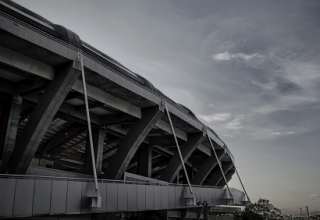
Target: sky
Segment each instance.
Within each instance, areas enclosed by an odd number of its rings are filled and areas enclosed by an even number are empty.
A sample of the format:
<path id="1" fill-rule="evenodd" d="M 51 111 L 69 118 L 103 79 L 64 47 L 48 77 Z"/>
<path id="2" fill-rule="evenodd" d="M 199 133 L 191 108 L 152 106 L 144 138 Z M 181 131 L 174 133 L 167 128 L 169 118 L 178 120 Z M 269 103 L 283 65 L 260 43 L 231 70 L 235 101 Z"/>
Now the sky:
<path id="1" fill-rule="evenodd" d="M 176 101 L 185 105 L 193 111 L 200 119 L 213 128 L 226 143 L 235 157 L 237 166 L 250 196 L 254 202 L 261 197 L 270 199 L 275 205 L 285 209 L 296 210 L 307 205 L 313 210 L 320 209 L 320 115 L 320 0 L 260 0 L 226 1 L 204 0 L 200 1 L 186 0 L 163 0 L 159 1 L 151 0 L 66 0 L 62 1 L 38 0 L 17 0 L 15 1 L 36 12 L 55 23 L 64 25 L 75 32 L 85 41 L 114 58 L 130 69 L 148 79 L 159 89 Z M 235 174 L 229 185 L 240 188 Z"/>

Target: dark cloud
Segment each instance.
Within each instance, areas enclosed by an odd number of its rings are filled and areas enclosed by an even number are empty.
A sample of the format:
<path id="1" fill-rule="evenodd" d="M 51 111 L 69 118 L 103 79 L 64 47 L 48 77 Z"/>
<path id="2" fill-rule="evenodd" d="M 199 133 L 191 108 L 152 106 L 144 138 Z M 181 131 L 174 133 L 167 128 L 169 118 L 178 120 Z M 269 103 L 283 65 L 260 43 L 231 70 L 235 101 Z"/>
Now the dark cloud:
<path id="1" fill-rule="evenodd" d="M 291 81 L 285 78 L 278 77 L 276 80 L 276 88 L 279 92 L 281 94 L 287 94 L 294 93 L 300 91 L 301 91 L 301 87 L 298 84 Z"/>
<path id="2" fill-rule="evenodd" d="M 261 196 L 266 196 L 282 207 L 294 207 L 308 204 L 312 208 L 320 208 L 320 204 L 311 203 L 309 194 L 320 191 L 319 185 L 320 177 L 315 167 L 319 167 L 318 157 L 320 150 L 318 146 L 320 126 L 319 120 L 320 92 L 320 2 L 316 0 L 304 1 L 300 0 L 230 1 L 154 1 L 144 0 L 122 1 L 90 1 L 70 0 L 61 2 L 34 0 L 16 0 L 55 22 L 62 24 L 76 31 L 84 40 L 105 52 L 136 72 L 144 76 L 160 89 L 177 101 L 186 105 L 216 130 L 231 148 L 250 192 L 255 199 Z M 73 6 L 75 10 L 70 10 L 69 4 Z M 239 186 L 234 179 L 232 184 Z"/>

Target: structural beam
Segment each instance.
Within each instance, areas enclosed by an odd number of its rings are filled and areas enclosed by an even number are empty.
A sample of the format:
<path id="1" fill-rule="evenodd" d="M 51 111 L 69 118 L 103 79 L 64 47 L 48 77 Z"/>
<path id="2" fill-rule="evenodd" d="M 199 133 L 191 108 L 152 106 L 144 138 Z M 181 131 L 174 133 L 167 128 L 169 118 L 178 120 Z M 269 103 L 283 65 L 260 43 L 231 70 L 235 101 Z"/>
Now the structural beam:
<path id="1" fill-rule="evenodd" d="M 170 157 L 174 155 L 174 151 L 173 153 L 172 151 L 165 148 L 161 146 L 157 145 L 153 145 L 153 148 L 154 150 L 159 152 L 160 153 L 166 155 L 164 156 L 168 156 Z"/>
<path id="2" fill-rule="evenodd" d="M 128 72 L 128 69 L 109 60 L 106 58 L 104 64 L 93 59 L 93 57 L 86 54 L 84 54 L 84 63 L 85 67 L 117 84 L 150 101 L 155 104 L 159 104 L 162 102 L 162 98 L 145 88 L 130 80 L 128 80 L 116 71 L 117 70 Z M 38 44 L 37 45 L 69 59 L 72 59 L 75 55 L 75 50 L 50 38 L 22 25 L 16 26 L 10 20 L 3 18 L 0 28 L 1 28 L 27 41 Z M 198 120 L 193 117 L 184 109 L 177 107 L 176 104 L 168 100 L 168 107 L 170 112 L 193 127 L 199 130 L 203 129 L 203 124 Z M 48 78 L 51 78 L 50 70 L 42 63 L 36 63 L 38 67 L 39 65 L 44 71 L 40 72 L 28 67 L 25 62 L 16 66 L 23 69 L 27 69 L 26 72 L 30 72 L 34 74 L 43 75 Z M 221 146 L 225 145 L 216 134 L 212 132 L 208 132 L 208 135 L 217 143 Z M 90 51 L 93 51 L 100 55 L 98 51 L 85 44 L 83 46 Z M 2 63 L 10 63 L 9 59 L 3 59 Z M 26 61 L 25 56 L 20 60 Z"/>
<path id="3" fill-rule="evenodd" d="M 108 158 L 113 156 L 118 150 L 118 148 L 114 148 L 109 150 L 103 154 L 103 160 L 109 159 Z"/>
<path id="4" fill-rule="evenodd" d="M 8 163 L 14 149 L 16 141 L 17 133 L 19 125 L 19 122 L 22 105 L 22 97 L 21 97 L 17 95 L 12 97 L 9 109 L 9 113 L 7 119 L 7 124 L 5 133 L 4 138 L 3 148 L 2 155 L 1 171 L 4 172 L 7 170 Z"/>
<path id="5" fill-rule="evenodd" d="M 213 169 L 212 172 L 212 176 L 207 180 L 208 184 L 216 186 L 221 180 L 224 181 L 223 178 L 223 177 L 220 170 L 218 169 Z M 233 164 L 233 163 L 229 161 L 224 161 L 226 162 L 222 162 L 222 166 L 223 172 L 226 174 L 231 168 L 232 170 Z"/>
<path id="6" fill-rule="evenodd" d="M 93 136 L 94 148 L 96 165 L 97 173 L 102 173 L 103 158 L 104 144 L 106 136 L 106 130 L 105 130 L 101 128 L 98 128 L 93 130 Z"/>
<path id="7" fill-rule="evenodd" d="M 102 174 L 104 172 L 102 172 L 104 156 L 103 154 L 104 150 L 104 144 L 106 136 L 107 133 L 105 129 L 101 128 L 94 128 L 93 131 L 93 139 L 94 153 L 96 165 L 96 170 L 98 174 Z M 87 140 L 85 148 L 85 162 L 84 166 L 87 172 L 92 173 L 92 161 L 88 137 L 87 136 Z"/>
<path id="8" fill-rule="evenodd" d="M 227 178 L 227 174 L 231 175 L 229 174 L 230 170 L 234 169 L 234 164 L 231 162 L 226 162 L 226 164 L 225 168 L 223 168 L 224 173 L 226 177 L 227 183 L 231 177 L 229 177 L 229 179 Z M 216 182 L 215 186 L 216 184 L 218 187 L 219 182 L 221 186 L 221 182 L 224 186 L 226 184 L 223 178 L 224 177 L 220 177 L 220 179 Z"/>
<path id="9" fill-rule="evenodd" d="M 152 173 L 152 147 L 145 144 L 143 144 L 139 149 L 137 153 L 138 153 L 138 174 L 148 177 L 151 177 Z"/>
<path id="10" fill-rule="evenodd" d="M 107 125 L 116 125 L 126 123 L 132 123 L 136 122 L 137 119 L 132 117 L 129 115 L 121 113 L 114 113 L 116 114 L 111 114 L 101 117 L 102 124 L 103 123 Z"/>
<path id="11" fill-rule="evenodd" d="M 59 151 L 58 147 L 68 142 L 79 135 L 81 133 L 84 131 L 84 127 L 78 125 L 80 124 L 77 123 L 68 123 L 68 125 L 63 129 L 53 136 L 40 150 L 42 154 L 48 154 L 50 153 Z"/>
<path id="12" fill-rule="evenodd" d="M 86 124 L 86 117 L 84 113 L 79 111 L 77 108 L 71 105 L 67 104 L 62 104 L 60 109 L 59 110 L 58 114 L 57 114 L 59 118 L 62 118 L 69 121 L 76 122 L 80 124 Z M 101 118 L 91 113 L 90 115 L 92 123 L 97 126 L 101 126 L 103 125 L 101 122 Z"/>
<path id="13" fill-rule="evenodd" d="M 205 160 L 198 170 L 198 171 L 195 176 L 191 179 L 192 184 L 197 185 L 202 185 L 205 180 L 206 180 L 208 176 L 211 172 L 218 164 L 216 159 L 214 155 L 211 156 Z M 219 160 L 221 160 L 224 155 L 224 153 L 222 150 L 220 154 L 220 152 L 217 152 Z"/>
<path id="14" fill-rule="evenodd" d="M 167 122 L 163 121 L 158 121 L 156 125 L 156 127 L 164 131 L 169 134 L 173 134 L 172 133 L 170 126 Z M 180 129 L 176 128 L 175 127 L 175 132 L 177 137 L 182 140 L 185 141 L 187 141 L 187 133 Z"/>
<path id="15" fill-rule="evenodd" d="M 28 122 L 21 136 L 18 141 L 12 156 L 10 160 L 10 166 L 11 172 L 18 173 L 25 173 L 31 161 L 39 146 L 41 140 L 43 136 L 47 130 L 53 118 L 58 111 L 62 103 L 80 74 L 78 62 L 71 62 L 64 66 L 56 72 L 55 77 L 48 85 L 37 106 L 32 113 Z"/>
<path id="16" fill-rule="evenodd" d="M 41 166 L 35 166 L 35 165 L 29 167 L 27 175 L 28 174 L 40 176 L 49 176 L 62 177 L 66 177 L 83 178 L 92 178 L 92 176 L 90 175 L 85 174 L 77 172 L 73 172 L 62 170 L 50 168 L 45 167 Z"/>
<path id="17" fill-rule="evenodd" d="M 87 84 L 87 88 L 88 96 L 89 97 L 102 103 L 103 103 L 108 106 L 116 109 L 122 112 L 132 116 L 136 118 L 141 118 L 141 111 L 139 107 L 132 104 L 131 103 L 124 100 L 116 97 L 98 88 L 91 85 Z M 83 94 L 83 90 L 82 86 L 81 81 L 77 81 L 73 86 L 72 88 L 76 91 Z"/>
<path id="18" fill-rule="evenodd" d="M 0 47 L 0 62 L 1 62 L 21 70 L 26 73 L 32 74 L 47 80 L 52 80 L 55 74 L 53 69 L 51 66 L 37 60 L 27 57 L 7 48 Z M 106 105 L 133 117 L 139 119 L 141 118 L 141 110 L 138 106 L 134 105 L 127 101 L 123 99 L 114 96 L 107 92 L 103 91 L 103 90 L 88 84 L 87 87 L 89 97 Z M 182 114 L 179 109 L 175 107 L 170 103 L 168 103 L 169 111 L 176 115 L 180 116 L 181 119 L 187 119 L 185 113 Z M 169 124 L 163 121 L 158 121 L 156 126 L 160 129 L 171 135 L 171 132 Z M 81 81 L 78 80 L 73 84 L 72 89 L 80 93 L 83 93 L 83 89 L 81 85 Z M 179 139 L 186 141 L 187 139 L 187 134 L 183 131 L 177 128 L 176 129 L 176 134 Z M 208 155 L 210 155 L 208 148 L 202 145 L 199 145 L 199 150 Z M 195 123 L 197 128 L 201 123 L 196 121 L 192 119 L 191 121 Z M 101 119 L 100 124 L 109 121 Z M 208 131 L 210 136 L 216 136 L 212 132 Z M 221 143 L 214 137 L 213 140 L 218 141 L 217 143 Z M 12 58 L 13 59 L 8 59 L 7 54 Z M 87 60 L 86 57 L 84 57 L 85 64 Z"/>
<path id="19" fill-rule="evenodd" d="M 142 118 L 133 126 L 122 140 L 119 145 L 119 149 L 116 154 L 112 157 L 107 170 L 106 171 L 106 175 L 110 178 L 120 179 L 140 145 L 145 139 L 148 134 L 163 114 L 163 109 L 160 109 L 158 106 L 156 107 L 147 108 L 142 110 Z"/>
<path id="20" fill-rule="evenodd" d="M 187 161 L 193 152 L 197 147 L 197 146 L 201 144 L 205 137 L 205 136 L 202 132 L 200 133 L 190 134 L 188 140 L 185 144 L 183 144 L 181 148 L 181 152 L 184 163 Z M 178 173 L 182 166 L 181 161 L 180 161 L 178 152 L 177 151 L 171 159 L 167 167 L 161 174 L 161 179 L 168 182 L 173 182 Z"/>
<path id="21" fill-rule="evenodd" d="M 174 146 L 175 144 L 173 139 L 171 135 L 162 135 L 160 136 L 156 136 L 148 138 L 148 141 L 150 145 L 155 145 L 166 146 L 166 147 L 170 146 Z"/>
<path id="22" fill-rule="evenodd" d="M 16 93 L 16 88 L 14 84 L 10 81 L 5 79 L 1 79 L 0 82 L 0 92 L 3 93 L 11 95 L 15 95 Z M 0 69 L 0 73 L 1 75 L 4 71 Z"/>
<path id="23" fill-rule="evenodd" d="M 63 104 L 60 109 L 58 113 L 58 116 L 66 120 L 75 122 L 84 124 L 86 119 L 83 113 L 82 115 L 77 109 L 72 106 L 68 104 Z M 105 122 L 107 125 L 109 121 L 106 121 L 104 117 L 99 117 L 93 114 L 91 114 L 91 122 L 96 126 L 101 126 L 105 125 L 101 122 Z M 115 132 L 121 136 L 125 136 L 128 132 L 125 130 L 120 128 L 113 125 L 108 125 L 107 128 L 109 130 Z M 166 152 L 168 155 L 173 156 L 174 154 L 173 152 L 166 149 L 165 148 L 158 145 L 153 145 L 154 149 L 162 152 Z M 211 155 L 211 154 L 208 148 L 204 145 L 200 144 L 199 146 L 198 144 L 198 149 L 205 154 L 209 156 Z M 187 135 L 182 130 L 178 129 L 176 129 L 177 134 L 178 132 L 184 136 L 179 136 L 184 139 L 181 140 L 187 139 Z M 165 122 L 161 120 L 157 122 L 155 126 L 158 127 L 159 123 L 162 126 L 168 126 Z M 151 144 L 149 140 L 144 140 L 144 143 L 149 144 Z M 153 136 L 151 139 L 150 139 L 152 143 Z M 166 138 L 168 136 L 166 136 L 162 138 Z M 170 129 L 169 126 L 168 129 Z"/>
<path id="24" fill-rule="evenodd" d="M 230 170 L 226 171 L 226 176 L 225 174 L 226 178 L 227 182 L 228 182 L 230 181 L 232 176 L 233 176 L 233 175 L 235 171 L 233 166 Z M 219 186 L 223 186 L 225 185 L 225 181 L 222 179 L 220 179 L 218 183 L 215 185 Z"/>
<path id="25" fill-rule="evenodd" d="M 14 51 L 10 49 L 0 46 L 0 62 L 28 73 L 32 73 L 32 74 L 42 78 L 51 80 L 54 78 L 55 72 L 54 74 L 54 69 L 50 66 L 44 63 L 37 60 L 21 54 Z"/>

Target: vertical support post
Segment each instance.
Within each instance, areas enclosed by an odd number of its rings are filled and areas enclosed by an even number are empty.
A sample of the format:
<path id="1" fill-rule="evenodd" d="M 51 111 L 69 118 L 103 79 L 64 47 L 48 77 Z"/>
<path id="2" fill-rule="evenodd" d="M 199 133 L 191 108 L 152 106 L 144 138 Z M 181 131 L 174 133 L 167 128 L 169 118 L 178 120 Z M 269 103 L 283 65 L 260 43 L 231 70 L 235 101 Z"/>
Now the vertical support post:
<path id="1" fill-rule="evenodd" d="M 152 147 L 147 145 L 143 145 L 142 147 L 141 145 L 138 151 L 138 172 L 139 174 L 147 177 L 151 177 L 152 173 Z"/>
<path id="2" fill-rule="evenodd" d="M 10 104 L 9 115 L 8 113 L 7 125 L 4 139 L 2 157 L 1 172 L 5 172 L 7 169 L 8 163 L 15 146 L 16 142 L 16 138 L 18 129 L 20 116 L 22 105 L 22 97 L 18 95 L 14 96 L 13 96 Z"/>
<path id="3" fill-rule="evenodd" d="M 93 131 L 93 138 L 94 150 L 96 161 L 95 160 L 97 174 L 101 174 L 102 172 L 103 157 L 104 143 L 106 136 L 106 132 L 104 129 L 100 128 L 94 128 Z M 86 149 L 85 156 L 85 170 L 89 172 L 93 171 L 92 170 L 92 162 L 90 150 L 89 141 L 87 137 Z"/>
<path id="4" fill-rule="evenodd" d="M 103 155 L 104 147 L 104 143 L 106 136 L 106 132 L 105 130 L 100 128 L 96 130 L 93 137 L 94 137 L 94 144 L 95 150 L 96 164 L 97 174 L 102 173 Z"/>

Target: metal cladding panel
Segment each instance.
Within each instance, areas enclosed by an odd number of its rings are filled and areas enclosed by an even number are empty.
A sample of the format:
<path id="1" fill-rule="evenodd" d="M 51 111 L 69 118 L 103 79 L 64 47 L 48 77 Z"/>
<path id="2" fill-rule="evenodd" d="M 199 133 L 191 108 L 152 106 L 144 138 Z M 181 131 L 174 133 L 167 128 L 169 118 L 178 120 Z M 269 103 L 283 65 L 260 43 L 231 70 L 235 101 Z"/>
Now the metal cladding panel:
<path id="1" fill-rule="evenodd" d="M 183 201 L 183 188 L 185 188 L 181 186 L 177 186 L 176 185 L 175 190 L 176 206 L 174 207 L 178 208 L 182 207 Z"/>
<path id="2" fill-rule="evenodd" d="M 105 183 L 100 183 L 99 185 L 99 189 L 101 197 L 102 203 L 102 207 L 99 209 L 97 210 L 106 210 L 107 208 L 107 193 L 106 189 L 107 187 Z"/>
<path id="3" fill-rule="evenodd" d="M 71 214 L 76 214 L 80 213 L 81 209 L 82 191 L 82 182 L 72 181 L 67 181 L 67 212 Z"/>
<path id="4" fill-rule="evenodd" d="M 118 182 L 104 182 L 99 184 L 99 188 L 102 199 L 102 207 L 98 209 L 92 210 L 89 202 L 84 202 L 95 190 L 94 183 L 89 180 L 64 179 L 34 178 L 19 178 L 0 178 L 0 217 L 22 217 L 42 215 L 73 214 L 84 213 L 101 212 L 134 211 L 161 210 L 182 208 L 186 207 L 184 199 L 184 192 L 188 190 L 188 186 L 176 185 L 156 185 L 134 184 L 129 184 Z M 208 187 L 206 188 L 195 186 L 193 188 L 198 201 L 205 201 L 212 205 L 221 203 L 225 197 L 225 189 Z M 236 203 L 240 204 L 244 198 L 244 193 L 235 189 L 231 189 Z"/>
<path id="5" fill-rule="evenodd" d="M 160 209 L 161 205 L 161 194 L 160 187 L 158 186 L 153 186 L 154 190 L 153 188 L 154 194 L 154 209 L 158 209 L 156 210 Z"/>
<path id="6" fill-rule="evenodd" d="M 197 188 L 196 191 L 197 191 L 198 199 L 202 202 L 209 202 L 208 198 L 209 199 L 211 195 L 209 194 L 211 194 L 210 190 L 201 188 Z"/>
<path id="7" fill-rule="evenodd" d="M 90 193 L 91 192 L 91 188 L 94 187 L 91 182 L 84 181 L 83 183 L 82 181 L 81 194 L 81 212 L 84 212 L 85 213 L 89 211 L 89 202 L 90 202 L 87 196 L 89 192 Z"/>
<path id="8" fill-rule="evenodd" d="M 202 201 L 200 202 L 204 201 L 204 196 L 202 191 L 197 188 L 194 188 L 195 196 L 196 194 L 197 201 Z"/>
<path id="9" fill-rule="evenodd" d="M 51 209 L 51 213 L 54 214 L 62 214 L 66 212 L 66 208 L 67 192 L 67 181 L 63 180 L 53 180 L 52 185 L 52 190 Z"/>
<path id="10" fill-rule="evenodd" d="M 213 204 L 218 204 L 222 201 L 221 200 L 224 196 L 225 191 L 222 189 L 216 189 L 215 188 L 214 193 L 210 199 L 209 201 Z"/>
<path id="11" fill-rule="evenodd" d="M 128 210 L 136 210 L 137 208 L 137 188 L 135 184 L 128 184 L 127 187 L 127 200 Z"/>
<path id="12" fill-rule="evenodd" d="M 118 210 L 123 211 L 127 210 L 127 185 L 125 184 L 118 184 Z"/>
<path id="13" fill-rule="evenodd" d="M 16 216 L 31 216 L 32 214 L 33 197 L 34 191 L 34 180 L 30 179 L 17 179 L 16 182 L 16 187 L 14 201 L 13 215 Z"/>
<path id="14" fill-rule="evenodd" d="M 146 208 L 146 185 L 137 185 L 137 206 L 138 210 L 145 210 Z"/>
<path id="15" fill-rule="evenodd" d="M 154 209 L 155 205 L 155 197 L 154 186 L 152 185 L 146 185 L 146 209 L 151 210 L 149 209 Z"/>
<path id="16" fill-rule="evenodd" d="M 33 215 L 39 215 L 46 214 L 50 212 L 51 194 L 51 182 L 50 180 L 42 179 L 37 179 L 39 180 L 35 180 L 35 189 L 33 203 L 34 201 L 33 208 Z"/>
<path id="17" fill-rule="evenodd" d="M 215 199 L 216 200 L 215 196 L 216 194 L 216 189 L 214 188 L 209 189 L 201 188 L 201 191 L 206 202 L 207 201 L 209 203 L 216 203 Z"/>
<path id="18" fill-rule="evenodd" d="M 118 196 L 118 188 L 116 183 L 106 183 L 106 210 L 109 211 L 113 211 L 117 210 L 117 208 L 118 200 L 117 202 Z"/>
<path id="19" fill-rule="evenodd" d="M 244 192 L 241 191 L 236 189 L 231 188 L 231 192 L 234 198 L 234 201 L 239 204 L 243 204 L 241 203 L 245 200 L 245 196 Z"/>
<path id="20" fill-rule="evenodd" d="M 169 187 L 168 188 L 168 207 L 172 207 L 170 208 L 176 207 L 176 202 L 175 187 L 173 186 Z"/>
<path id="21" fill-rule="evenodd" d="M 160 203 L 160 208 L 163 209 L 168 209 L 168 189 L 171 187 L 169 186 L 160 186 L 159 189 L 160 189 L 160 193 L 159 197 L 161 198 Z"/>
<path id="22" fill-rule="evenodd" d="M 201 197 L 201 201 L 204 202 L 210 203 L 211 202 L 210 199 L 211 201 L 211 196 L 213 193 L 213 191 L 211 191 L 215 189 L 207 189 L 202 188 L 198 187 L 200 188 L 196 188 L 197 194 Z"/>
<path id="23" fill-rule="evenodd" d="M 0 179 L 0 217 L 8 217 L 12 216 L 12 209 L 14 200 L 15 186 L 16 180 L 14 179 L 10 179 L 4 178 L 6 179 Z"/>
<path id="24" fill-rule="evenodd" d="M 215 196 L 216 194 L 216 189 L 214 188 L 209 189 L 201 188 L 201 189 L 203 196 L 208 203 L 212 202 L 216 203 L 215 199 L 216 200 Z"/>

